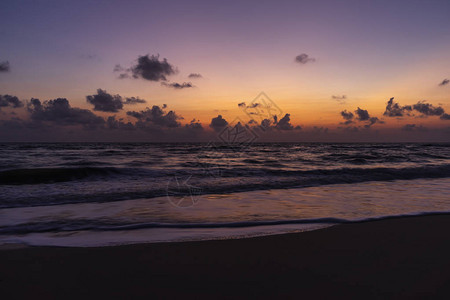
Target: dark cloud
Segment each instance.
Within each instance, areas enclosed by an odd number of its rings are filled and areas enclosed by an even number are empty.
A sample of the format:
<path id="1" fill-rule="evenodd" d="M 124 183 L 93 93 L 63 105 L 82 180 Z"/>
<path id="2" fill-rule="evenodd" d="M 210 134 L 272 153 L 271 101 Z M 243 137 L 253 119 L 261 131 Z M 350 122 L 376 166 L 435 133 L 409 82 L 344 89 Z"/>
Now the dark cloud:
<path id="1" fill-rule="evenodd" d="M 346 120 L 352 120 L 354 116 L 353 113 L 346 110 L 342 111 L 341 112 L 341 116 Z"/>
<path id="2" fill-rule="evenodd" d="M 413 109 L 421 113 L 426 116 L 439 116 L 445 113 L 444 109 L 441 107 L 435 107 L 431 104 L 427 103 L 424 102 L 426 101 L 419 101 L 418 103 L 413 105 Z"/>
<path id="3" fill-rule="evenodd" d="M 180 84 L 175 82 L 171 83 L 162 82 L 161 85 L 172 88 L 177 89 L 192 88 L 193 86 L 191 82 L 184 82 Z"/>
<path id="4" fill-rule="evenodd" d="M 147 102 L 146 100 L 142 99 L 141 99 L 138 97 L 128 97 L 128 99 L 127 97 L 123 103 L 124 105 L 128 105 L 143 104 Z"/>
<path id="5" fill-rule="evenodd" d="M 123 109 L 123 105 L 122 98 L 120 95 L 112 95 L 101 89 L 98 89 L 96 95 L 92 95 L 86 96 L 86 98 L 87 102 L 93 105 L 94 105 L 94 110 L 98 111 L 109 112 L 118 112 L 118 111 Z"/>
<path id="6" fill-rule="evenodd" d="M 166 81 L 168 76 L 172 75 L 177 73 L 177 69 L 168 62 L 166 58 L 159 60 L 159 55 L 146 55 L 144 56 L 139 56 L 135 65 L 128 69 L 124 69 L 121 65 L 116 65 L 114 69 L 115 72 L 124 72 L 119 75 L 119 78 L 126 78 L 130 77 L 129 74 L 135 79 L 140 78 L 151 81 Z"/>
<path id="7" fill-rule="evenodd" d="M 416 124 L 407 124 L 401 127 L 402 132 L 403 131 L 427 131 L 427 128 L 421 125 L 417 126 Z"/>
<path id="8" fill-rule="evenodd" d="M 278 121 L 276 125 L 276 128 L 282 130 L 290 130 L 294 129 L 290 122 L 290 114 L 285 114 L 285 116 Z"/>
<path id="9" fill-rule="evenodd" d="M 12 96 L 7 94 L 5 95 L 0 95 L 0 110 L 2 106 L 3 107 L 8 107 L 17 108 L 22 107 L 24 106 L 23 102 L 19 100 L 16 96 Z"/>
<path id="10" fill-rule="evenodd" d="M 370 116 L 367 110 L 362 109 L 358 107 L 356 111 L 355 109 L 355 114 L 357 115 L 357 119 L 360 121 L 364 121 L 369 120 Z"/>
<path id="11" fill-rule="evenodd" d="M 447 85 L 450 81 L 449 79 L 444 79 L 440 84 L 439 82 L 439 86 L 443 86 Z"/>
<path id="12" fill-rule="evenodd" d="M 310 56 L 304 53 L 303 53 L 301 54 L 297 56 L 296 55 L 295 62 L 302 64 L 305 64 L 309 62 L 314 62 L 315 60 L 315 58 L 308 57 Z"/>
<path id="13" fill-rule="evenodd" d="M 106 121 L 106 127 L 107 129 L 126 130 L 134 130 L 136 129 L 134 125 L 130 122 L 125 123 L 122 118 L 118 119 L 116 119 L 116 116 L 109 116 Z"/>
<path id="14" fill-rule="evenodd" d="M 98 111 L 109 112 L 117 112 L 123 109 L 123 105 L 131 105 L 147 103 L 145 102 L 147 101 L 138 97 L 129 97 L 124 99 L 119 95 L 113 95 L 108 93 L 104 90 L 98 89 L 96 95 L 92 95 L 86 96 L 86 101 L 94 106 L 94 110 Z"/>
<path id="15" fill-rule="evenodd" d="M 386 123 L 385 122 L 381 120 L 376 117 L 371 117 L 368 119 L 369 123 L 363 126 L 366 128 L 370 128 L 373 125 L 377 123 L 382 124 Z"/>
<path id="16" fill-rule="evenodd" d="M 243 108 L 247 107 L 246 106 L 246 103 L 244 102 L 240 102 L 242 103 L 238 103 L 238 107 Z"/>
<path id="17" fill-rule="evenodd" d="M 170 111 L 166 113 L 164 110 L 166 108 L 165 104 L 162 108 L 158 106 L 154 105 L 151 109 L 148 108 L 145 110 L 137 112 L 135 111 L 128 111 L 127 115 L 131 116 L 137 119 L 138 121 L 135 126 L 144 128 L 150 125 L 154 125 L 162 127 L 166 127 L 171 128 L 179 127 L 182 125 L 177 121 L 184 118 L 177 115 L 174 111 Z"/>
<path id="18" fill-rule="evenodd" d="M 203 130 L 203 126 L 202 125 L 198 120 L 194 119 L 188 124 L 185 124 L 185 128 L 187 129 L 198 130 Z"/>
<path id="19" fill-rule="evenodd" d="M 440 117 L 441 120 L 450 120 L 450 115 L 446 113 L 443 113 Z"/>
<path id="20" fill-rule="evenodd" d="M 392 97 L 387 103 L 385 111 L 383 115 L 390 117 L 401 117 L 403 116 L 413 109 L 412 108 L 410 105 L 403 106 L 400 106 L 399 103 L 395 103 L 394 101 L 394 97 Z"/>
<path id="21" fill-rule="evenodd" d="M 202 78 L 202 75 L 198 73 L 192 73 L 188 75 L 188 79 L 189 78 L 193 79 Z"/>
<path id="22" fill-rule="evenodd" d="M 9 61 L 2 61 L 4 62 L 0 62 L 0 72 L 9 72 L 10 70 L 10 66 Z"/>
<path id="23" fill-rule="evenodd" d="M 345 122 L 340 124 L 342 124 L 347 125 L 353 123 L 354 114 L 353 113 L 346 110 L 340 112 L 341 116 L 344 118 Z"/>
<path id="24" fill-rule="evenodd" d="M 220 131 L 221 130 L 228 125 L 228 122 L 221 116 L 223 115 L 218 115 L 218 116 L 214 118 L 213 117 L 209 126 L 210 127 L 216 131 Z"/>
<path id="25" fill-rule="evenodd" d="M 28 105 L 28 110 L 31 115 L 31 120 L 35 122 L 42 122 L 54 125 L 70 126 L 73 125 L 81 125 L 86 128 L 95 128 L 105 123 L 104 119 L 96 115 L 89 110 L 71 107 L 68 100 L 64 98 L 57 98 L 57 99 L 45 101 L 44 100 L 43 105 L 39 99 L 31 99 Z"/>

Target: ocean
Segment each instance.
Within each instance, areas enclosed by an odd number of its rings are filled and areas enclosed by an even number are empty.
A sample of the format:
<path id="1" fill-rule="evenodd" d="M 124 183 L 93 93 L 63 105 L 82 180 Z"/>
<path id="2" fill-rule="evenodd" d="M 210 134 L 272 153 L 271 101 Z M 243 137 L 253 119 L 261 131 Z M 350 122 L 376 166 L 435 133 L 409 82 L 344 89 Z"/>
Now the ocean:
<path id="1" fill-rule="evenodd" d="M 21 243 L 32 245 L 76 246 L 103 246 L 150 242 L 165 242 L 212 239 L 226 239 L 311 230 L 338 224 L 409 215 L 432 214 L 450 212 L 450 144 L 389 143 L 355 144 L 327 143 L 254 143 L 250 144 L 194 143 L 9 143 L 0 145 L 0 244 Z"/>

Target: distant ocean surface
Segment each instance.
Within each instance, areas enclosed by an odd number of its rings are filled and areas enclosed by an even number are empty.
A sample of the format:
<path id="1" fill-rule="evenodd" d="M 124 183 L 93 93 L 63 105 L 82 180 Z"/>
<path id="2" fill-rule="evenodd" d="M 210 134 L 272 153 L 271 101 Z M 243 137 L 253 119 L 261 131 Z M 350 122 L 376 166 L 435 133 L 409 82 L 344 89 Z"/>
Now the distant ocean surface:
<path id="1" fill-rule="evenodd" d="M 218 143 L 161 144 L 143 143 L 34 143 L 0 144 L 0 243 L 24 243 L 36 245 L 89 246 L 112 245 L 128 243 L 232 238 L 308 230 L 341 223 L 394 216 L 450 212 L 450 144 L 381 144 L 257 143 L 249 145 L 229 145 Z"/>

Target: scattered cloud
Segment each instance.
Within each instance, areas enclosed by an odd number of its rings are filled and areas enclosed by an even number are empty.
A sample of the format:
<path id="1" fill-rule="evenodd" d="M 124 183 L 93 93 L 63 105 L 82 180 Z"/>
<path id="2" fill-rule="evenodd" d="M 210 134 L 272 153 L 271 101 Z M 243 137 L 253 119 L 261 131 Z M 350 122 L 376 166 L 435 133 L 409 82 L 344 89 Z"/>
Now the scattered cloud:
<path id="1" fill-rule="evenodd" d="M 450 80 L 448 79 L 444 79 L 440 84 L 439 82 L 439 86 L 444 86 L 448 84 L 449 84 Z"/>
<path id="2" fill-rule="evenodd" d="M 191 88 L 194 87 L 191 82 L 184 82 L 180 84 L 175 82 L 171 83 L 162 82 L 161 85 L 172 88 L 177 89 Z"/>
<path id="3" fill-rule="evenodd" d="M 197 73 L 192 73 L 188 75 L 188 78 L 195 79 L 202 78 L 203 76 L 201 74 Z"/>
<path id="4" fill-rule="evenodd" d="M 295 62 L 302 64 L 305 64 L 311 62 L 315 62 L 315 58 L 310 58 L 308 54 L 303 53 L 295 57 Z"/>
<path id="5" fill-rule="evenodd" d="M 10 70 L 10 66 L 9 61 L 2 61 L 4 62 L 0 62 L 0 72 L 9 72 Z"/>

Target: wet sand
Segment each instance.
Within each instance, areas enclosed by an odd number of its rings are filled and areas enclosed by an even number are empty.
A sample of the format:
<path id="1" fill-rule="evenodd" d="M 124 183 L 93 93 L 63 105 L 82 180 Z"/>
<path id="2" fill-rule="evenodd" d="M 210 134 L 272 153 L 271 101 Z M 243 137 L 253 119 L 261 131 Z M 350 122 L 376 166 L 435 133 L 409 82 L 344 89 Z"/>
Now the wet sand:
<path id="1" fill-rule="evenodd" d="M 450 299 L 450 215 L 436 215 L 391 219 L 353 224 L 346 224 L 309 232 L 233 240 L 150 244 L 92 248 L 26 247 L 4 247 L 0 252 L 0 293 L 3 299 L 18 298 L 108 298 L 112 297 L 179 298 L 269 298 L 279 297 L 301 299 L 312 298 L 387 298 L 406 299 L 417 298 Z"/>

